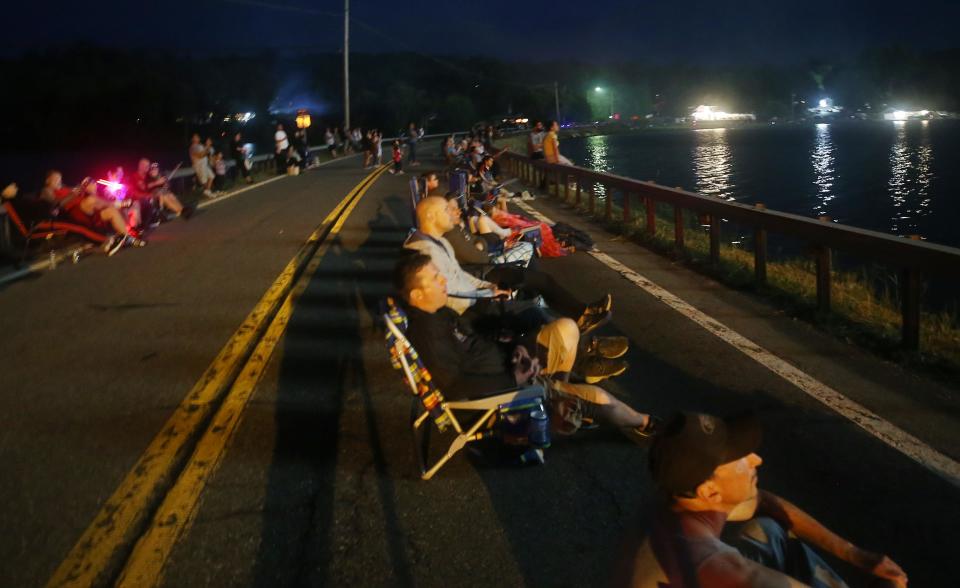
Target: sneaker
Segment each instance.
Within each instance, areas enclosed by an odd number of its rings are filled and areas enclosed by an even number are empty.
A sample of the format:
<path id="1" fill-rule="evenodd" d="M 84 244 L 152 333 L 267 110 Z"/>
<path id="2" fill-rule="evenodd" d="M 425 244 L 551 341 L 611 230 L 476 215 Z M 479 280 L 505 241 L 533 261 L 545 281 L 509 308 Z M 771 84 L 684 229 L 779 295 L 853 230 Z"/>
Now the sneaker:
<path id="1" fill-rule="evenodd" d="M 520 195 L 522 201 L 531 201 L 536 200 L 536 197 L 532 195 L 529 191 L 523 190 Z"/>
<path id="2" fill-rule="evenodd" d="M 203 193 L 204 196 L 209 197 L 213 197 L 213 192 L 212 194 L 211 190 L 204 190 Z"/>
<path id="3" fill-rule="evenodd" d="M 137 248 L 141 248 L 147 246 L 147 241 L 139 237 L 129 235 L 123 241 L 124 245 Z"/>
<path id="4" fill-rule="evenodd" d="M 611 337 L 591 337 L 583 353 L 589 356 L 595 356 L 610 359 L 614 359 L 624 356 L 629 349 L 629 341 L 627 337 L 619 336 Z"/>
<path id="5" fill-rule="evenodd" d="M 182 208 L 180 215 L 184 220 L 189 220 L 193 214 L 196 209 L 192 206 L 187 205 Z"/>
<path id="6" fill-rule="evenodd" d="M 124 242 L 125 236 L 121 235 L 112 235 L 104 244 L 104 251 L 108 256 L 112 256 L 123 246 Z"/>
<path id="7" fill-rule="evenodd" d="M 628 367 L 628 363 L 621 359 L 611 359 L 599 357 L 586 357 L 579 367 L 579 371 L 584 377 L 585 383 L 592 384 L 599 382 L 608 378 L 620 375 L 626 371 Z"/>
<path id="8" fill-rule="evenodd" d="M 604 297 L 597 301 L 588 305 L 577 322 L 581 335 L 584 335 L 590 332 L 609 321 L 612 316 L 611 308 L 612 306 L 612 296 L 607 293 Z"/>

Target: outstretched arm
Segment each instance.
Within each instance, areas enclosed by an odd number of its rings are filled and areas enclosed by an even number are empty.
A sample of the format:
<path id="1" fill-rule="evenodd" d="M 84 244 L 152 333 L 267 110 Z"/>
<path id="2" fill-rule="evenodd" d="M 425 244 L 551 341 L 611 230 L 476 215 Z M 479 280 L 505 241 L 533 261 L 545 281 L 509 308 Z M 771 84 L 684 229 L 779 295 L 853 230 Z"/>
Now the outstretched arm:
<path id="1" fill-rule="evenodd" d="M 898 587 L 906 587 L 908 579 L 907 575 L 895 562 L 885 555 L 867 551 L 858 547 L 849 541 L 839 536 L 820 523 L 810 515 L 788 501 L 769 492 L 761 490 L 759 494 L 758 514 L 772 517 L 803 540 L 855 566 L 876 576 L 894 581 Z"/>

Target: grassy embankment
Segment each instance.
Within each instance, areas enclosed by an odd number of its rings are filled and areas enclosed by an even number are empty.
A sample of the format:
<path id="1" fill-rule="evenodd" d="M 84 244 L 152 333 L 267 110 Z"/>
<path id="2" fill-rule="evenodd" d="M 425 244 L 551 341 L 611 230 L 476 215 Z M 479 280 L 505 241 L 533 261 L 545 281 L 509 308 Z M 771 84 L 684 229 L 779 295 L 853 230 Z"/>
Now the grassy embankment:
<path id="1" fill-rule="evenodd" d="M 621 208 L 615 204 L 611 205 L 613 221 L 604 221 L 605 201 L 600 197 L 596 202 L 592 219 L 605 225 L 606 229 L 619 233 L 671 257 L 734 288 L 752 290 L 772 300 L 791 315 L 811 322 L 831 333 L 876 351 L 888 359 L 931 370 L 950 379 L 960 371 L 960 316 L 957 311 L 921 312 L 921 353 L 906 353 L 899 349 L 901 319 L 899 295 L 893 270 L 874 267 L 832 272 L 831 311 L 817 312 L 815 261 L 811 258 L 767 259 L 767 284 L 759 288 L 755 285 L 753 252 L 722 240 L 719 267 L 709 264 L 709 232 L 701 226 L 695 214 L 685 211 L 684 250 L 678 251 L 674 245 L 673 211 L 671 206 L 658 206 L 655 236 L 645 231 L 645 220 L 636 201 L 629 221 L 624 221 Z M 512 137 L 502 142 L 516 152 L 525 153 L 525 137 Z M 584 191 L 579 212 L 589 215 L 588 198 Z M 551 195 L 563 198 L 563 191 L 551 186 Z"/>

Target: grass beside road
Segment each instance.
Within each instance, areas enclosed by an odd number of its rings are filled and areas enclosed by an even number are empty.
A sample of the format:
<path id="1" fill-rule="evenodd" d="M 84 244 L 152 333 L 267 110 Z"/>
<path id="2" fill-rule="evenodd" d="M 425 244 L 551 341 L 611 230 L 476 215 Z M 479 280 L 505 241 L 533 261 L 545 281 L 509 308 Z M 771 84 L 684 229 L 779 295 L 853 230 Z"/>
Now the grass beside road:
<path id="1" fill-rule="evenodd" d="M 715 269 L 709 262 L 709 231 L 698 224 L 695 214 L 685 214 L 684 249 L 678 252 L 675 247 L 673 219 L 664 217 L 658 210 L 655 235 L 645 232 L 644 218 L 635 216 L 631 221 L 604 221 L 604 202 L 598 199 L 592 219 L 603 223 L 608 230 L 622 234 L 659 252 L 669 255 L 731 287 L 752 290 L 770 299 L 791 316 L 810 321 L 826 331 L 872 350 L 891 360 L 932 371 L 936 375 L 952 379 L 960 370 L 960 316 L 955 309 L 937 312 L 921 311 L 920 353 L 905 352 L 899 347 L 901 323 L 900 302 L 895 275 L 888 269 L 873 267 L 831 272 L 831 308 L 829 312 L 818 312 L 816 305 L 816 273 L 814 259 L 801 257 L 767 261 L 767 283 L 758 287 L 754 282 L 754 252 L 729 243 L 721 242 L 720 263 Z M 622 208 L 613 204 L 611 218 L 622 219 Z M 579 208 L 589 214 L 585 198 Z"/>

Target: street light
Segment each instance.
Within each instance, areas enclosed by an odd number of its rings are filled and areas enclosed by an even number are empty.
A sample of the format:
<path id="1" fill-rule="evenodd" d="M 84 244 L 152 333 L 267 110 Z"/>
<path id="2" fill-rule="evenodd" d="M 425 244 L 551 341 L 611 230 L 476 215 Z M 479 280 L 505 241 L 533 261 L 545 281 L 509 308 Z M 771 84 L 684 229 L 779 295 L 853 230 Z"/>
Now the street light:
<path id="1" fill-rule="evenodd" d="M 610 95 L 610 113 L 609 118 L 613 120 L 614 114 L 614 94 L 612 88 L 609 93 Z M 598 86 L 594 89 L 596 93 L 603 94 L 606 90 L 603 88 Z"/>
<path id="2" fill-rule="evenodd" d="M 311 117 L 309 113 L 304 109 L 300 109 L 297 113 L 296 118 L 296 122 L 297 128 L 302 129 L 308 129 L 311 125 Z"/>

